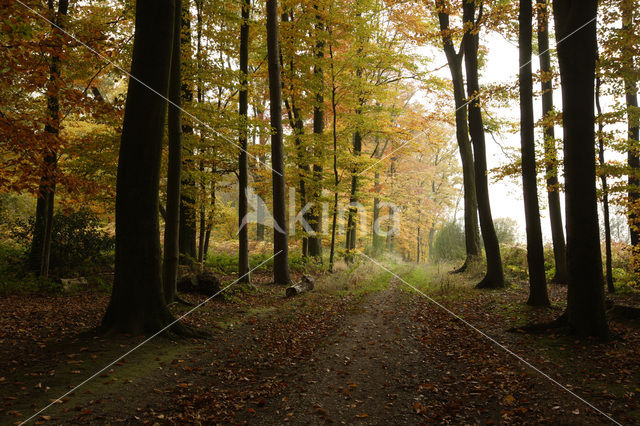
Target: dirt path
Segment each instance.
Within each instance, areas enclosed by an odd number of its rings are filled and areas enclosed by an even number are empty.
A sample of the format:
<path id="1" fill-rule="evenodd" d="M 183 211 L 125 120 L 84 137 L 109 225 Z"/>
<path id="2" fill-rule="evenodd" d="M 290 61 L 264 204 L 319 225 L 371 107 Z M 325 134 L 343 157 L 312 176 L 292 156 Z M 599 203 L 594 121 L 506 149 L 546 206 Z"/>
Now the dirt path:
<path id="1" fill-rule="evenodd" d="M 412 407 L 415 400 L 415 391 L 420 384 L 418 377 L 430 369 L 428 360 L 420 350 L 420 345 L 410 318 L 400 310 L 398 305 L 401 295 L 393 283 L 390 289 L 373 294 L 363 302 L 358 312 L 348 317 L 337 334 L 315 353 L 308 364 L 300 366 L 297 372 L 297 387 L 286 392 L 261 420 L 268 424 L 291 422 L 296 424 L 374 422 L 380 424 L 406 424 L 415 422 L 416 416 Z"/>
<path id="2" fill-rule="evenodd" d="M 335 285 L 293 298 L 283 299 L 282 289 L 266 285 L 239 304 L 216 303 L 198 313 L 201 324 L 219 324 L 218 331 L 207 341 L 175 342 L 158 339 L 102 374 L 38 419 L 57 424 L 113 423 L 222 424 L 425 424 L 520 424 L 543 423 L 568 424 L 607 424 L 606 420 L 546 379 L 535 373 L 468 327 L 394 279 L 389 283 L 361 293 L 340 293 L 342 283 L 331 276 L 326 279 Z M 64 348 L 47 362 L 41 357 L 10 372 L 0 382 L 6 423 L 20 420 L 72 386 L 133 344 L 131 340 L 85 339 Z M 496 316 L 492 293 L 473 293 L 473 298 L 459 299 L 451 308 L 582 395 L 627 424 L 623 415 L 635 409 L 635 395 L 615 399 L 588 387 L 589 365 L 581 361 L 578 374 L 537 351 L 528 336 L 504 333 L 505 323 Z M 569 366 L 581 358 L 566 358 Z M 21 416 L 9 413 L 19 407 Z M 231 311 L 221 318 L 220 309 Z"/>

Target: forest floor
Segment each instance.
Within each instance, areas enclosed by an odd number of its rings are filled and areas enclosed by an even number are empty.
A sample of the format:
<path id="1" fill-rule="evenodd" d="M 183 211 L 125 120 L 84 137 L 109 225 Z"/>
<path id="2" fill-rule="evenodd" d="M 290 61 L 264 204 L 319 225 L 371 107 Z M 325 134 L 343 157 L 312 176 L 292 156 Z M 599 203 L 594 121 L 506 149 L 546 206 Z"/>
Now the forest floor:
<path id="1" fill-rule="evenodd" d="M 405 284 L 404 279 L 620 423 L 640 423 L 640 333 L 637 322 L 612 318 L 609 324 L 616 337 L 610 342 L 581 341 L 559 334 L 530 335 L 506 332 L 509 328 L 554 318 L 561 313 L 565 288 L 551 286 L 552 308 L 532 308 L 525 305 L 526 289 L 521 283 L 501 291 L 477 291 L 472 288 L 477 276 L 451 275 L 433 266 L 389 265 L 401 280 L 370 262 L 318 279 L 315 291 L 284 300 L 284 288 L 269 284 L 269 275 L 254 275 L 255 289 L 212 301 L 186 318 L 186 323 L 211 331 L 208 339 L 175 341 L 162 337 L 155 338 L 81 386 L 32 420 L 37 423 L 156 423 L 313 424 L 336 423 L 390 424 L 461 423 L 486 424 L 501 423 L 606 424 L 612 421 L 577 398 Z M 108 300 L 107 293 L 78 293 L 54 296 L 10 296 L 0 299 L 0 424 L 21 423 L 144 340 L 140 337 L 124 336 L 106 338 L 81 332 L 97 325 Z M 635 295 L 618 295 L 619 300 L 629 301 Z M 189 308 L 173 305 L 176 315 Z M 186 295 L 194 303 L 204 298 Z"/>

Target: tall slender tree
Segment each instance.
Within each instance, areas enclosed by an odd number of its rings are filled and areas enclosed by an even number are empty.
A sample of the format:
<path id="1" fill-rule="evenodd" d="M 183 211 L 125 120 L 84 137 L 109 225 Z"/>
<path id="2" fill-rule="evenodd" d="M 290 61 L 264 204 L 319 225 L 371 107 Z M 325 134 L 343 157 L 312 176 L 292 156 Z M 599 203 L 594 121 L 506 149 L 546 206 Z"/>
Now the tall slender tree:
<path id="1" fill-rule="evenodd" d="M 279 284 L 290 284 L 290 278 L 288 260 L 288 237 L 286 221 L 284 154 L 282 118 L 282 91 L 280 71 L 278 17 L 278 0 L 266 0 L 266 6 L 267 48 L 270 102 L 270 117 L 272 130 L 271 141 L 273 201 L 274 233 L 274 283 Z"/>
<path id="2" fill-rule="evenodd" d="M 48 0 L 47 4 L 53 19 L 52 29 L 55 39 L 55 45 L 50 58 L 49 67 L 49 80 L 47 88 L 47 109 L 49 121 L 45 125 L 45 133 L 49 143 L 44 158 L 43 172 L 39 184 L 33 235 L 29 258 L 30 268 L 43 277 L 47 277 L 49 272 L 52 235 L 55 191 L 56 186 L 55 173 L 57 167 L 58 155 L 56 148 L 59 144 L 60 122 L 60 101 L 59 97 L 61 81 L 61 52 L 63 44 L 62 35 L 56 27 L 64 28 L 69 2 L 68 0 L 59 0 L 57 10 L 53 0 Z"/>
<path id="3" fill-rule="evenodd" d="M 551 66 L 551 56 L 549 46 L 549 12 L 546 0 L 537 0 L 538 43 L 541 79 L 544 146 L 546 165 L 546 177 L 549 213 L 553 246 L 555 267 L 555 274 L 552 281 L 566 284 L 567 278 L 566 247 L 561 209 L 557 152 L 553 119 L 554 112 L 553 89 L 553 78 Z"/>
<path id="4" fill-rule="evenodd" d="M 596 89 L 595 100 L 598 117 L 598 153 L 599 163 L 601 168 L 600 175 L 602 190 L 603 217 L 605 241 L 605 274 L 607 289 L 609 293 L 614 293 L 615 289 L 613 280 L 612 263 L 612 250 L 610 218 L 609 199 L 609 190 L 606 170 L 604 170 L 605 165 L 604 126 L 602 114 L 602 109 L 600 100 L 601 96 L 601 80 L 599 69 L 596 79 Z"/>
<path id="5" fill-rule="evenodd" d="M 628 155 L 629 177 L 628 176 L 629 220 L 631 244 L 635 251 L 640 250 L 640 220 L 638 212 L 640 208 L 640 117 L 638 113 L 637 83 L 638 77 L 634 62 L 633 49 L 623 49 L 622 55 L 624 88 L 627 111 Z M 627 40 L 633 40 L 634 22 L 633 18 L 635 7 L 633 0 L 622 0 L 621 4 L 623 37 Z"/>
<path id="6" fill-rule="evenodd" d="M 251 4 L 250 0 L 243 0 L 241 16 L 242 20 L 240 32 L 240 71 L 239 112 L 239 141 L 240 149 L 239 158 L 238 191 L 239 201 L 238 205 L 239 233 L 239 253 L 238 274 L 240 278 L 240 282 L 249 282 L 249 251 L 248 226 L 243 226 L 242 222 L 248 212 L 247 187 L 248 189 L 248 157 L 247 153 L 248 147 L 248 70 L 249 48 L 249 28 L 250 10 Z"/>
<path id="7" fill-rule="evenodd" d="M 480 92 L 478 73 L 478 59 L 479 37 L 478 25 L 482 16 L 482 2 L 480 2 L 479 16 L 476 22 L 476 12 L 477 6 L 475 0 L 463 2 L 463 20 L 465 27 L 465 32 L 463 44 L 467 83 L 467 94 L 469 98 L 469 130 L 473 146 L 475 179 L 481 231 L 484 244 L 487 262 L 487 269 L 485 277 L 476 287 L 481 288 L 502 288 L 505 284 L 500 249 L 492 217 L 489 194 L 486 159 L 486 147 L 481 107 L 479 98 Z"/>
<path id="8" fill-rule="evenodd" d="M 184 145 L 182 183 L 180 209 L 180 220 L 179 243 L 180 259 L 181 263 L 189 265 L 197 259 L 196 238 L 197 233 L 196 204 L 196 184 L 193 174 L 194 163 L 192 158 L 194 153 L 191 138 L 193 134 L 193 126 L 187 122 L 183 123 Z M 190 0 L 182 0 L 182 8 L 181 12 L 182 20 L 180 29 L 181 33 L 183 68 L 187 69 L 187 58 L 191 58 L 191 17 Z M 193 100 L 193 87 L 188 78 L 183 78 L 182 87 L 182 100 L 184 105 L 189 105 Z"/>
<path id="9" fill-rule="evenodd" d="M 436 4 L 444 51 L 446 56 L 453 84 L 455 109 L 456 137 L 460 154 L 463 174 L 465 235 L 466 259 L 462 267 L 456 271 L 463 272 L 469 264 L 475 262 L 481 255 L 480 236 L 478 220 L 478 207 L 474 169 L 473 151 L 469 137 L 467 118 L 468 111 L 465 99 L 464 80 L 462 68 L 462 62 L 464 54 L 463 45 L 456 53 L 451 33 L 448 5 L 444 0 L 438 0 Z"/>
<path id="10" fill-rule="evenodd" d="M 182 83 L 181 70 L 182 63 L 181 52 L 181 32 L 177 29 L 181 28 L 182 19 L 180 13 L 176 13 L 174 17 L 174 26 L 169 87 L 168 136 L 168 160 L 164 243 L 163 280 L 164 295 L 166 303 L 171 303 L 175 297 L 178 272 L 179 254 L 180 193 L 181 189 L 182 145 L 181 87 Z M 176 10 L 182 10 L 182 0 L 174 0 L 176 4 Z"/>
<path id="11" fill-rule="evenodd" d="M 315 102 L 313 108 L 313 126 L 314 140 L 313 147 L 315 160 L 312 167 L 313 171 L 313 183 L 311 193 L 313 205 L 309 213 L 309 223 L 315 234 L 308 237 L 308 255 L 321 261 L 322 257 L 321 223 L 320 212 L 320 199 L 322 187 L 322 179 L 324 170 L 322 162 L 323 154 L 322 148 L 324 129 L 324 74 L 322 66 L 324 58 L 324 27 L 318 5 L 314 3 L 314 8 L 316 12 L 315 35 L 315 57 L 316 61 L 313 68 L 313 72 L 316 87 Z"/>
<path id="12" fill-rule="evenodd" d="M 102 321 L 102 327 L 109 332 L 143 333 L 158 331 L 174 320 L 165 303 L 162 286 L 160 238 L 158 213 L 159 209 L 159 186 L 162 145 L 170 74 L 174 26 L 175 0 L 138 0 L 136 4 L 136 19 L 131 71 L 127 95 L 119 156 L 116 189 L 116 235 L 114 283 L 110 302 Z"/>
<path id="13" fill-rule="evenodd" d="M 608 337 L 608 327 L 605 315 L 603 281 L 595 177 L 594 85 L 597 50 L 596 22 L 598 0 L 553 0 L 553 7 L 562 90 L 564 145 L 565 193 L 567 229 L 568 288 L 566 317 L 571 331 L 581 336 L 597 336 L 603 338 Z"/>
<path id="14" fill-rule="evenodd" d="M 530 290 L 527 304 L 535 306 L 550 306 L 547 289 L 544 260 L 544 252 L 538 198 L 536 168 L 533 97 L 532 60 L 532 0 L 520 0 L 519 7 L 519 61 L 520 125 L 523 195 L 525 211 L 527 246 L 527 256 L 529 275 Z"/>

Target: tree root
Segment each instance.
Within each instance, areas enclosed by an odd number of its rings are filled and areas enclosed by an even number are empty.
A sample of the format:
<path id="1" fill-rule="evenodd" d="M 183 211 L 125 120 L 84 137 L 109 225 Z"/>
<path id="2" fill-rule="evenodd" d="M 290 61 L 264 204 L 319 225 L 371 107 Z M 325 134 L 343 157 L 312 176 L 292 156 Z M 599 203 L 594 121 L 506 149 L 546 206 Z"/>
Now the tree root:
<path id="1" fill-rule="evenodd" d="M 568 329 L 568 316 L 565 310 L 559 317 L 552 321 L 544 323 L 529 324 L 524 326 L 511 328 L 506 331 L 514 333 L 539 334 L 544 334 L 553 330 L 556 330 L 564 328 Z"/>
<path id="2" fill-rule="evenodd" d="M 487 275 L 474 287 L 477 289 L 501 289 L 506 287 L 506 283 L 504 281 L 501 283 L 497 283 L 491 278 Z"/>

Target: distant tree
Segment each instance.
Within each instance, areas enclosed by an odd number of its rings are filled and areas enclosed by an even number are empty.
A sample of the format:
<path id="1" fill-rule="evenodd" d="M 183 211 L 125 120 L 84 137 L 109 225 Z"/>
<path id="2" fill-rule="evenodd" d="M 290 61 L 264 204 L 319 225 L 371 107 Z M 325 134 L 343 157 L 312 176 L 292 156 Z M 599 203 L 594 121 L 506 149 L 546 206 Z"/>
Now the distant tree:
<path id="1" fill-rule="evenodd" d="M 430 255 L 430 259 L 436 261 L 453 261 L 462 259 L 466 256 L 465 243 L 465 235 L 460 225 L 454 222 L 451 222 L 444 225 L 437 233 L 433 245 L 432 252 Z"/>
<path id="2" fill-rule="evenodd" d="M 497 237 L 500 243 L 508 245 L 514 244 L 517 240 L 519 232 L 518 231 L 518 224 L 516 220 L 512 218 L 507 217 L 495 218 L 494 223 Z"/>

